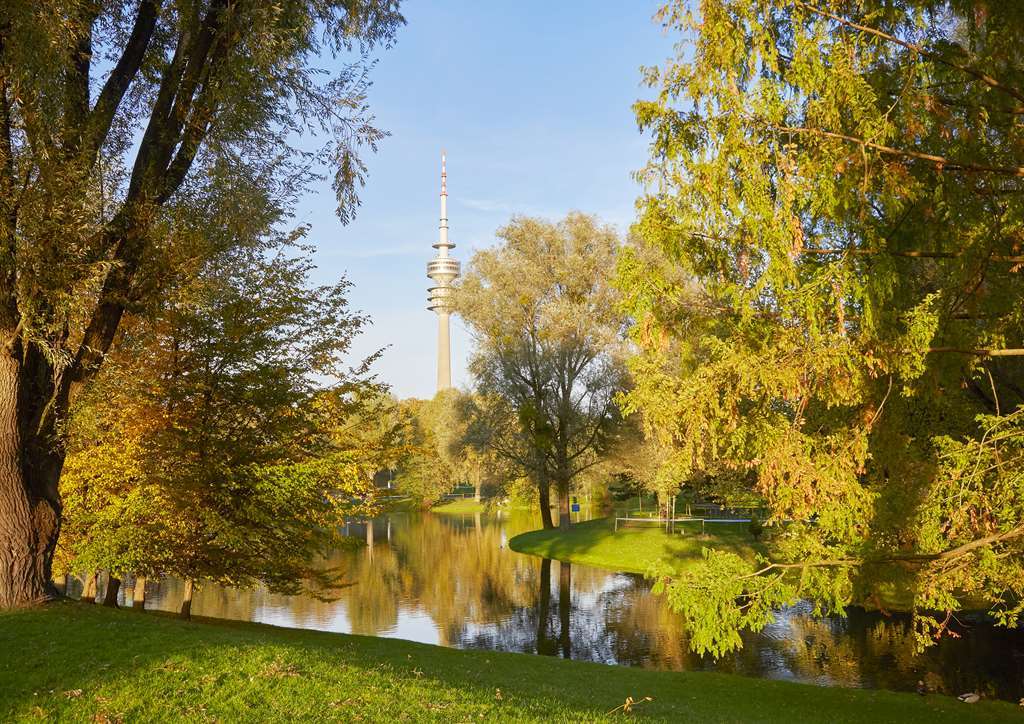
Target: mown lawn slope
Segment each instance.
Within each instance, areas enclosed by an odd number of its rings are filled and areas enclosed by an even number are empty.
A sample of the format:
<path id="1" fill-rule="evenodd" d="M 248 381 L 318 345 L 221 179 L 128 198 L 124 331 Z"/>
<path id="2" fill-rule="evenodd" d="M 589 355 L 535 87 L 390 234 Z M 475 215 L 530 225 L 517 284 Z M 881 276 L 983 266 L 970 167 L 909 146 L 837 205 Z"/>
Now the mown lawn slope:
<path id="1" fill-rule="evenodd" d="M 946 697 L 925 697 L 889 692 L 826 688 L 708 673 L 671 673 L 566 661 L 533 655 L 455 650 L 394 640 L 285 629 L 255 624 L 204 621 L 189 623 L 155 614 L 113 610 L 74 602 L 60 602 L 39 609 L 0 613 L 0 720 L 5 721 L 294 721 L 594 721 L 626 718 L 618 708 L 629 697 L 641 701 L 628 716 L 657 721 L 690 722 L 977 722 L 1020 721 L 1020 708 L 999 701 L 968 705 Z"/>

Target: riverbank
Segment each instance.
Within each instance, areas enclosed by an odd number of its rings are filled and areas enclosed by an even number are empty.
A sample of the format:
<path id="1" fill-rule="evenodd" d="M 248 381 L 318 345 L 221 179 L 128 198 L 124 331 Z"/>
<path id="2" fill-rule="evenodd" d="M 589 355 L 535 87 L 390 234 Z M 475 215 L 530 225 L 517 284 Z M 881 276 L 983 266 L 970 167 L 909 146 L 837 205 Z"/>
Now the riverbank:
<path id="1" fill-rule="evenodd" d="M 621 718 L 621 705 L 630 697 L 637 701 L 632 714 L 651 721 L 838 722 L 994 722 L 1020 720 L 1020 708 L 1004 702 L 961 703 L 952 698 L 851 689 L 828 688 L 702 672 L 661 672 L 560 660 L 542 656 L 448 649 L 397 640 L 277 628 L 259 624 L 204 621 L 186 622 L 163 616 L 64 601 L 38 609 L 0 613 L 0 644 L 8 654 L 0 659 L 0 719 L 7 721 L 51 720 L 60 721 L 196 720 L 205 721 L 589 721 Z"/>
<path id="2" fill-rule="evenodd" d="M 448 514 L 467 514 L 482 513 L 486 511 L 486 504 L 482 501 L 477 501 L 472 498 L 457 499 L 432 507 L 430 512 Z"/>
<path id="3" fill-rule="evenodd" d="M 712 548 L 731 551 L 750 559 L 763 548 L 751 535 L 746 524 L 710 523 L 706 525 L 706 533 L 702 535 L 700 522 L 677 524 L 675 533 L 666 534 L 663 526 L 652 524 L 633 524 L 615 530 L 613 518 L 604 518 L 575 524 L 567 530 L 555 529 L 530 531 L 509 539 L 509 547 L 517 552 L 592 566 L 614 571 L 645 573 L 652 562 L 663 558 L 681 572 L 689 563 L 701 560 L 702 548 Z"/>

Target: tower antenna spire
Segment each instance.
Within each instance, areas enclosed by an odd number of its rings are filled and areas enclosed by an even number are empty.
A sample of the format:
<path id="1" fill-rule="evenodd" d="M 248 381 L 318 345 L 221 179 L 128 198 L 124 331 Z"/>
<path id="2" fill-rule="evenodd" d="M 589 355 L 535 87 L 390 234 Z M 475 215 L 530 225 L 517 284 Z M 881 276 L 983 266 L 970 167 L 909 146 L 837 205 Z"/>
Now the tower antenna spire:
<path id="1" fill-rule="evenodd" d="M 441 166 L 440 218 L 438 242 L 432 245 L 438 252 L 434 259 L 427 263 L 427 275 L 436 285 L 428 289 L 428 308 L 438 315 L 438 336 L 437 391 L 451 388 L 450 342 L 450 323 L 452 284 L 460 274 L 460 263 L 449 256 L 449 251 L 456 246 L 448 240 L 446 153 L 442 148 Z"/>

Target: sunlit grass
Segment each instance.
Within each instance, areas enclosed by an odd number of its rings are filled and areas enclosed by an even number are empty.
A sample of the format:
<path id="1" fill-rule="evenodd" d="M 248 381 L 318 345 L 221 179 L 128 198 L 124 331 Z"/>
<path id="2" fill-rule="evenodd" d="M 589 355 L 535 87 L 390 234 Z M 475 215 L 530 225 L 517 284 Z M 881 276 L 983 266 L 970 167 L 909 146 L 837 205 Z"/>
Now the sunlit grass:
<path id="1" fill-rule="evenodd" d="M 835 689 L 710 673 L 671 673 L 566 661 L 533 655 L 454 650 L 395 640 L 276 628 L 257 624 L 202 621 L 187 623 L 172 618 L 64 601 L 41 609 L 0 613 L 0 720 L 5 721 L 358 721 L 497 721 L 554 722 L 623 719 L 623 713 L 607 714 L 630 698 L 643 700 L 630 715 L 655 721 L 730 722 L 989 722 L 1019 720 L 1018 707 L 996 701 L 965 706 L 952 698 L 849 689 Z"/>
<path id="2" fill-rule="evenodd" d="M 615 571 L 646 573 L 653 561 L 666 560 L 677 572 L 701 558 L 703 548 L 729 550 L 751 560 L 761 546 L 751 535 L 746 524 L 707 523 L 703 535 L 699 521 L 676 524 L 673 532 L 666 532 L 665 526 L 651 523 L 635 523 L 620 524 L 618 531 L 614 530 L 614 520 L 609 517 L 573 525 L 566 532 L 559 529 L 533 531 L 513 537 L 509 542 L 510 548 L 518 552 L 593 566 Z"/>
<path id="3" fill-rule="evenodd" d="M 476 501 L 472 498 L 464 498 L 460 499 L 455 499 L 431 508 L 432 512 L 451 514 L 464 514 L 481 513 L 486 511 L 486 504 L 482 501 Z"/>

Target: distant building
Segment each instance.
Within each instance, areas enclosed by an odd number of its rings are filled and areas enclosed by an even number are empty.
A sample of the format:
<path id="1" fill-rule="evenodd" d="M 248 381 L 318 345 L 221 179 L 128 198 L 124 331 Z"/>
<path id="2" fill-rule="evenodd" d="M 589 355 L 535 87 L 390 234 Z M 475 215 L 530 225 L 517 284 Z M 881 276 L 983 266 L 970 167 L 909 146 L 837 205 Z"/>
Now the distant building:
<path id="1" fill-rule="evenodd" d="M 451 387 L 451 368 L 450 323 L 452 282 L 460 276 L 460 262 L 448 256 L 449 250 L 454 248 L 455 244 L 450 242 L 448 236 L 447 201 L 445 156 L 442 152 L 441 167 L 441 181 L 439 241 L 432 246 L 439 251 L 436 257 L 427 263 L 427 275 L 436 285 L 428 289 L 428 308 L 438 314 L 437 383 L 437 392 Z"/>

